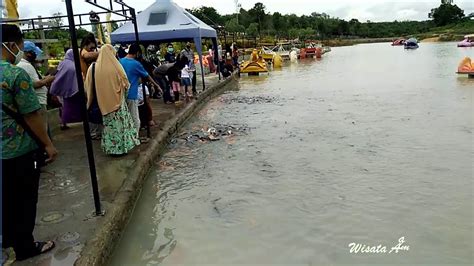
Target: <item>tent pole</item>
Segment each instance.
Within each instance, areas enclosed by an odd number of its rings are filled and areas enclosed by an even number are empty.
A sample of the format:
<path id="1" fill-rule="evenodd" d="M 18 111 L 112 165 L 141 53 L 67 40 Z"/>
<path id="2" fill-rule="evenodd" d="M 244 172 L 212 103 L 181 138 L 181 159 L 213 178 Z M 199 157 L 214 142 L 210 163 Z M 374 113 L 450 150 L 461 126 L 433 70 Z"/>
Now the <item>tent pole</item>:
<path id="1" fill-rule="evenodd" d="M 216 38 L 212 38 L 212 40 L 214 48 L 214 63 L 216 63 L 217 69 L 219 80 L 220 82 L 221 78 L 220 67 L 219 55 L 218 40 L 216 35 Z"/>
<path id="2" fill-rule="evenodd" d="M 205 76 L 203 64 L 203 54 L 202 43 L 201 32 L 199 28 L 199 36 L 197 42 L 198 40 L 199 45 L 200 53 L 198 52 L 200 64 L 201 70 L 202 81 L 203 91 L 206 89 L 205 84 Z M 195 46 L 196 44 L 196 38 L 195 40 Z"/>
<path id="3" fill-rule="evenodd" d="M 86 98 L 80 62 L 79 47 L 78 48 L 77 36 L 75 26 L 74 16 L 72 4 L 72 0 L 65 0 L 68 17 L 69 31 L 71 36 L 71 40 L 73 52 L 76 75 L 79 90 L 78 92 L 84 104 L 81 105 L 83 122 L 83 126 L 86 144 L 91 180 L 94 201 L 95 207 L 95 216 L 103 216 L 105 213 L 101 208 L 100 198 L 98 186 L 96 169 L 91 136 L 90 133 L 89 121 L 87 107 L 85 103 L 86 102 Z"/>
<path id="4" fill-rule="evenodd" d="M 139 38 L 138 25 L 137 25 L 135 9 L 131 7 L 130 11 L 132 18 L 132 23 L 134 24 L 135 40 L 136 44 L 139 45 Z M 144 105 L 147 106 L 148 106 L 148 100 L 146 96 L 146 93 L 145 84 L 142 80 L 142 93 L 144 101 Z M 147 137 L 147 138 L 151 138 L 151 131 L 149 121 L 146 121 Z M 147 110 L 148 110 L 148 108 L 144 108 Z"/>

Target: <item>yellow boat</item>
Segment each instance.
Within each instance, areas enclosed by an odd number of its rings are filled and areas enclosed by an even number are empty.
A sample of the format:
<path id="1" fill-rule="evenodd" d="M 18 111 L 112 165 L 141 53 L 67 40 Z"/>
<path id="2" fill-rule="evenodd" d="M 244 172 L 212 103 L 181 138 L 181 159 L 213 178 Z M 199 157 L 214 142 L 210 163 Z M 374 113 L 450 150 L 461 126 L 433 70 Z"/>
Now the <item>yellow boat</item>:
<path id="1" fill-rule="evenodd" d="M 263 73 L 268 72 L 268 70 L 265 62 L 259 62 L 245 61 L 240 68 L 240 73 Z"/>
<path id="2" fill-rule="evenodd" d="M 252 51 L 251 59 L 248 61 L 243 62 L 240 68 L 240 73 L 244 73 L 255 74 L 268 72 L 268 69 L 265 60 L 264 60 L 262 55 L 258 55 L 258 53 L 256 49 L 254 49 L 253 53 Z"/>
<path id="3" fill-rule="evenodd" d="M 264 60 L 268 62 L 272 62 L 275 54 L 275 52 L 270 49 L 266 47 L 262 47 L 261 51 L 260 49 L 260 54 Z"/>

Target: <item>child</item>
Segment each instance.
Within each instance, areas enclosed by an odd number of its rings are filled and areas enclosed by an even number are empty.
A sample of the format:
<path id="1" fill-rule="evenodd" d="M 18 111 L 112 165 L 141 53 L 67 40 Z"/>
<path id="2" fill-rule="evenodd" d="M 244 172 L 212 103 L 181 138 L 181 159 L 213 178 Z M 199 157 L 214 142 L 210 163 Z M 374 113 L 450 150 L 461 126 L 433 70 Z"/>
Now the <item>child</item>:
<path id="1" fill-rule="evenodd" d="M 147 103 L 145 106 L 145 102 L 143 96 L 143 90 L 142 86 L 139 86 L 138 93 L 138 98 L 139 104 L 138 102 L 139 111 L 139 115 L 141 123 L 141 128 L 146 128 L 148 121 L 148 126 L 152 127 L 152 126 L 156 125 L 154 124 L 152 111 L 149 94 L 150 95 L 149 91 L 148 86 L 145 85 L 145 90 Z"/>
<path id="2" fill-rule="evenodd" d="M 192 73 L 190 70 L 188 65 L 187 65 L 182 69 L 181 74 L 182 85 L 184 86 L 185 97 L 192 97 L 192 96 L 188 91 L 188 86 L 191 86 L 191 77 Z"/>
<path id="3" fill-rule="evenodd" d="M 175 103 L 178 102 L 179 102 L 179 98 L 180 82 L 181 84 L 180 77 L 180 72 L 174 65 L 171 69 L 170 67 L 170 72 L 168 75 L 169 81 L 171 82 L 172 92 L 174 95 L 174 99 Z"/>

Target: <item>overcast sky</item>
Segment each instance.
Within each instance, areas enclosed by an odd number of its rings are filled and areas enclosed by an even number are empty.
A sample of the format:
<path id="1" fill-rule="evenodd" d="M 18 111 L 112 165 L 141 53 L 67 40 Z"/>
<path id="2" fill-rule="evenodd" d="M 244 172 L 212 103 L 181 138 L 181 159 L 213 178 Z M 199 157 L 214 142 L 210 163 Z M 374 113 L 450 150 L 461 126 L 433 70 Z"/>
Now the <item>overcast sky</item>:
<path id="1" fill-rule="evenodd" d="M 361 21 L 369 20 L 374 21 L 415 20 L 426 20 L 431 8 L 439 6 L 441 0 L 414 0 L 410 1 L 402 0 L 260 0 L 266 7 L 268 12 L 279 12 L 285 14 L 294 13 L 298 15 L 309 14 L 313 12 L 326 13 L 332 16 L 347 19 L 357 18 Z M 18 0 L 20 17 L 25 18 L 41 15 L 48 16 L 55 12 L 60 12 L 65 13 L 65 4 L 60 0 Z M 210 6 L 214 7 L 222 14 L 235 13 L 235 7 L 234 0 L 175 0 L 176 3 L 185 8 L 190 8 L 202 6 Z M 465 11 L 465 15 L 474 12 L 474 0 L 456 0 L 453 2 Z M 134 6 L 137 11 L 141 11 L 153 3 L 153 0 L 124 0 L 124 2 Z M 82 0 L 73 0 L 74 12 L 87 12 L 94 10 L 92 6 L 86 3 Z M 238 0 L 244 9 L 250 9 L 258 1 L 254 0 Z M 110 1 L 106 0 L 97 0 L 97 2 L 105 5 Z"/>

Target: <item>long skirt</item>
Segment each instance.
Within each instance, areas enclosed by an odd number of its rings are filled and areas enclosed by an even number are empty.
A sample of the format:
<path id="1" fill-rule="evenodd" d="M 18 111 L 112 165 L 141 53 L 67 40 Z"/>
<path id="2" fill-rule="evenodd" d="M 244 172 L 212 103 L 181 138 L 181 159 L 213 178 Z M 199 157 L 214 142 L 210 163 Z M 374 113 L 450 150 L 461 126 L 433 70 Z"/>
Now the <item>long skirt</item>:
<path id="1" fill-rule="evenodd" d="M 63 106 L 61 112 L 61 119 L 63 124 L 72 123 L 82 122 L 82 110 L 83 106 L 85 103 L 81 96 L 80 96 L 78 92 L 71 97 L 67 98 L 63 98 Z"/>
<path id="2" fill-rule="evenodd" d="M 107 115 L 103 116 L 103 124 L 104 126 L 102 136 L 102 148 L 105 153 L 111 155 L 119 155 L 126 154 L 136 146 L 140 144 L 140 140 L 138 138 L 138 133 L 124 99 L 123 98 L 121 106 L 118 110 Z"/>

